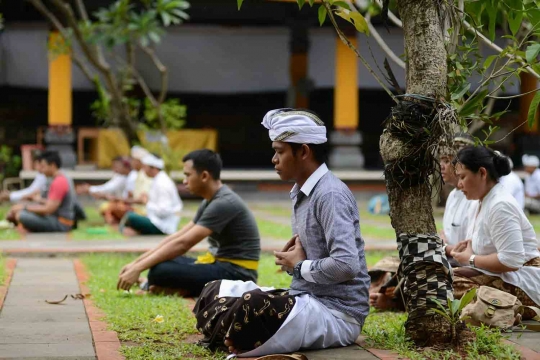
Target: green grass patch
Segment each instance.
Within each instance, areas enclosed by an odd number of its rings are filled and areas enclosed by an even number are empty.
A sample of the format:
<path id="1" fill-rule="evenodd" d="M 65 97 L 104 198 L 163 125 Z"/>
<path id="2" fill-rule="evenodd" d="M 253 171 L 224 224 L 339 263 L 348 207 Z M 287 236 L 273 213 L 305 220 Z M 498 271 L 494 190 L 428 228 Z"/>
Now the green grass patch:
<path id="1" fill-rule="evenodd" d="M 268 215 L 278 216 L 290 219 L 292 214 L 291 204 L 285 205 L 268 205 L 254 204 L 250 204 L 249 207 L 253 210 L 257 211 L 261 211 L 270 214 Z"/>
<path id="2" fill-rule="evenodd" d="M 272 238 L 276 239 L 289 240 L 292 236 L 292 229 L 290 225 L 279 224 L 268 220 L 262 219 L 258 217 L 256 219 L 259 230 L 260 236 L 263 238 Z"/>
<path id="3" fill-rule="evenodd" d="M 195 320 L 184 300 L 177 297 L 153 296 L 137 296 L 116 290 L 118 274 L 122 266 L 134 259 L 133 255 L 108 255 L 88 255 L 82 258 L 91 276 L 88 285 L 96 305 L 104 311 L 111 330 L 117 331 L 120 341 L 134 346 L 122 345 L 121 352 L 129 359 L 183 359 L 187 358 L 206 359 L 215 359 L 215 355 L 196 345 L 188 343 L 189 336 L 197 333 L 195 326 Z M 159 315 L 163 316 L 164 321 L 160 323 L 153 321 Z"/>
<path id="4" fill-rule="evenodd" d="M 431 349 L 423 350 L 417 349 L 407 338 L 405 332 L 404 323 L 407 317 L 406 313 L 382 312 L 373 312 L 373 310 L 366 320 L 363 330 L 363 334 L 367 336 L 367 342 L 369 346 L 380 349 L 392 350 L 411 360 L 444 359 L 452 360 L 457 359 L 462 359 L 457 352 L 452 350 L 436 351 Z M 505 337 L 499 330 L 482 327 L 471 327 L 471 329 L 476 335 L 476 340 L 468 344 L 465 348 L 467 355 L 465 359 L 469 360 L 486 359 L 496 359 L 519 360 L 521 355 L 511 346 L 501 343 Z"/>

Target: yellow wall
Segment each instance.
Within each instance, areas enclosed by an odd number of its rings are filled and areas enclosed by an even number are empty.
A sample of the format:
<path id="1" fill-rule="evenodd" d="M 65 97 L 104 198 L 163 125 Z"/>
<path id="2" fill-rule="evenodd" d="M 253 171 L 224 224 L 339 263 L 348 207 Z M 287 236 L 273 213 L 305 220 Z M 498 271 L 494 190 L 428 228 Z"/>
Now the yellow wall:
<path id="1" fill-rule="evenodd" d="M 72 121 L 72 108 L 71 69 L 71 57 L 68 49 L 66 52 L 63 40 L 58 33 L 54 32 L 50 34 L 49 43 L 49 85 L 48 108 L 48 121 L 49 125 L 71 125 Z"/>

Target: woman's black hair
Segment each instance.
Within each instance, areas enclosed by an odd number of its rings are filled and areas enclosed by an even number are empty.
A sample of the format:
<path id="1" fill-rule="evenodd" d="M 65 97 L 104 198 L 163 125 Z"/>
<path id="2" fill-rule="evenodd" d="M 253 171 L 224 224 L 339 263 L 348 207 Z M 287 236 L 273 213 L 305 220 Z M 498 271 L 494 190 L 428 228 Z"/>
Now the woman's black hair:
<path id="1" fill-rule="evenodd" d="M 453 162 L 453 164 L 460 163 L 472 172 L 477 173 L 481 167 L 485 168 L 489 176 L 493 181 L 498 182 L 500 177 L 510 174 L 511 168 L 508 158 L 497 151 L 497 152 L 482 146 L 467 146 L 459 151 L 456 158 Z"/>

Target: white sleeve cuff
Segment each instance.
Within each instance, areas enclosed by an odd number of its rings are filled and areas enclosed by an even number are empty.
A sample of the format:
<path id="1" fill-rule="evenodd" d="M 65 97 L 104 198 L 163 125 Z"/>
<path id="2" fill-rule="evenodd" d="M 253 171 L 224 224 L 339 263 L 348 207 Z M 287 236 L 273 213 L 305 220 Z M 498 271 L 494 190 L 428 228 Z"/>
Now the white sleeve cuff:
<path id="1" fill-rule="evenodd" d="M 304 260 L 301 267 L 301 274 L 304 280 L 315 283 L 317 282 L 313 279 L 311 272 L 311 265 L 313 261 L 309 260 Z"/>

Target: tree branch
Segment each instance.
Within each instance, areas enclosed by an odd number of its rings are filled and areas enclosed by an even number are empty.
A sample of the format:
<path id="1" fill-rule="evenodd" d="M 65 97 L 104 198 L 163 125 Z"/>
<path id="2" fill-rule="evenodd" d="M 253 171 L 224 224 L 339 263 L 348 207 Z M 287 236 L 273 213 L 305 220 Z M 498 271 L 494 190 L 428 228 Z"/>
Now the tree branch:
<path id="1" fill-rule="evenodd" d="M 30 0 L 33 6 L 47 19 L 51 22 L 56 30 L 58 30 L 64 41 L 69 42 L 70 38 L 69 34 L 59 20 L 55 16 L 53 13 L 48 10 L 41 0 Z M 72 47 L 71 56 L 73 61 L 81 70 L 86 77 L 92 82 L 95 76 L 87 65 L 75 53 Z"/>
<path id="2" fill-rule="evenodd" d="M 354 51 L 357 56 L 361 61 L 367 69 L 374 77 L 375 79 L 396 103 L 398 102 L 395 96 L 377 75 L 366 60 L 362 56 L 359 51 L 347 38 L 339 27 L 335 19 L 331 6 L 328 2 L 328 0 L 322 0 L 325 7 L 327 11 L 328 16 L 330 19 L 337 33 L 340 38 L 350 49 Z"/>
<path id="3" fill-rule="evenodd" d="M 77 0 L 75 1 L 79 15 L 83 21 L 87 22 L 89 21 L 89 17 L 85 6 L 83 2 L 83 0 Z"/>
<path id="4" fill-rule="evenodd" d="M 65 3 L 61 0 L 50 0 L 65 16 L 70 26 L 73 30 L 76 37 L 83 51 L 92 64 L 97 68 L 104 73 L 110 71 L 110 66 L 105 62 L 104 58 L 98 48 L 91 49 L 89 45 L 85 40 L 83 35 L 80 30 L 79 25 L 76 18 L 70 5 Z"/>
<path id="5" fill-rule="evenodd" d="M 405 62 L 395 54 L 393 50 L 387 45 L 371 22 L 371 16 L 368 12 L 365 17 L 367 24 L 371 34 L 376 41 L 384 52 L 400 67 L 404 70 L 406 67 Z"/>
<path id="6" fill-rule="evenodd" d="M 400 28 L 403 28 L 403 24 L 401 20 L 394 14 L 389 10 L 388 11 L 388 17 L 394 24 Z M 376 0 L 377 5 L 382 9 L 383 7 L 381 0 Z"/>
<path id="7" fill-rule="evenodd" d="M 158 98 L 158 101 L 160 104 L 163 103 L 166 97 L 168 89 L 168 71 L 167 67 L 163 65 L 163 64 L 158 57 L 154 50 L 147 46 L 140 45 L 141 49 L 149 56 L 156 67 L 160 73 L 161 77 L 161 87 L 160 94 Z"/>
<path id="8" fill-rule="evenodd" d="M 490 40 L 484 35 L 477 30 L 465 20 L 461 20 L 463 24 L 467 30 L 473 32 L 487 45 L 491 48 L 499 53 L 503 53 L 503 49 L 501 48 Z M 507 52 L 505 56 L 522 64 L 525 68 L 527 72 L 539 79 L 540 79 L 540 75 L 532 69 L 522 57 L 513 55 L 513 54 Z"/>

